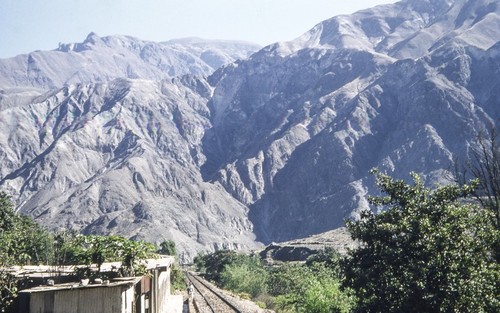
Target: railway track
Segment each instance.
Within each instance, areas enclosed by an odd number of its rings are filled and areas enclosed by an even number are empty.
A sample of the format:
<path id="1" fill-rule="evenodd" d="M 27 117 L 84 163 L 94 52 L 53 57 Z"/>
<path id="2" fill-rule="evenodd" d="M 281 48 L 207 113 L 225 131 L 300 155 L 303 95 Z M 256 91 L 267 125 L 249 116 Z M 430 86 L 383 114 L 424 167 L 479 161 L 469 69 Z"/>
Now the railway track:
<path id="1" fill-rule="evenodd" d="M 196 276 L 186 272 L 187 279 L 193 284 L 194 288 L 193 301 L 193 305 L 196 311 L 202 313 L 245 313 L 235 305 L 228 298 L 202 279 Z"/>

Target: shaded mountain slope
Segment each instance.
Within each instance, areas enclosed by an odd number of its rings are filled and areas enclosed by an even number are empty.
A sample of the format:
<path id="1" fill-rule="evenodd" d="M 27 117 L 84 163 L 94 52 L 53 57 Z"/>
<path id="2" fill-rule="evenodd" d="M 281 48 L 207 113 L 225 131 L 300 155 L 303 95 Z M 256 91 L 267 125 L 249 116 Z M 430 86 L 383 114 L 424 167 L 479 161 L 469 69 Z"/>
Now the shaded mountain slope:
<path id="1" fill-rule="evenodd" d="M 203 169 L 205 178 L 221 182 L 236 198 L 250 206 L 259 239 L 265 242 L 289 240 L 342 226 L 344 219 L 357 216 L 359 210 L 368 208 L 366 194 L 375 191 L 368 170 L 377 167 L 399 177 L 406 177 L 411 170 L 422 173 L 430 184 L 443 183 L 449 180 L 454 158 L 465 156 L 475 144 L 477 134 L 499 124 L 497 89 L 499 27 L 495 29 L 500 17 L 497 2 L 486 1 L 405 1 L 327 20 L 297 40 L 266 47 L 247 60 L 222 69 L 210 77 L 215 90 L 210 103 L 213 125 L 206 133 L 204 145 L 208 160 Z"/>

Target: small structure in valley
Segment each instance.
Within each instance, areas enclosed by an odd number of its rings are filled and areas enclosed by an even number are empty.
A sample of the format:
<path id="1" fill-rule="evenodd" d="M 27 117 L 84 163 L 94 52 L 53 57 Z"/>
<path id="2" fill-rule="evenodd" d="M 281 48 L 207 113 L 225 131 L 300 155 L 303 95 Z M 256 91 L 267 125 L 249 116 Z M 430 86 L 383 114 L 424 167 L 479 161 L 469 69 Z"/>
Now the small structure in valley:
<path id="1" fill-rule="evenodd" d="M 19 291 L 19 312 L 28 313 L 157 313 L 182 313 L 183 300 L 181 295 L 170 295 L 170 270 L 174 262 L 174 257 L 163 257 L 156 259 L 149 259 L 141 262 L 146 271 L 145 275 L 137 277 L 117 277 L 109 279 L 101 279 L 73 281 L 68 281 L 61 283 L 54 283 L 55 276 L 61 281 L 65 281 L 64 277 L 70 277 L 69 273 L 74 272 L 75 267 L 70 268 L 60 267 L 27 267 L 19 268 L 14 274 L 23 277 L 45 282 L 44 284 Z M 101 274 L 115 271 L 122 265 L 118 262 L 112 263 L 102 263 L 100 270 Z"/>

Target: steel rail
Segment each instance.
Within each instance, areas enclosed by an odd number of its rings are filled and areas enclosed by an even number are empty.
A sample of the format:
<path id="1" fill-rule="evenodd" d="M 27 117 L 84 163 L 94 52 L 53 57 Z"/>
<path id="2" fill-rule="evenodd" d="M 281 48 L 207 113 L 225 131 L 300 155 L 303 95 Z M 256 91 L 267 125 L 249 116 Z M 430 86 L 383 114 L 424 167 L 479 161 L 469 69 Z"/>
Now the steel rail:
<path id="1" fill-rule="evenodd" d="M 186 276 L 193 286 L 204 300 L 208 307 L 211 309 L 212 313 L 225 313 L 228 311 L 221 312 L 217 311 L 217 309 L 213 299 L 209 299 L 209 296 L 206 295 L 206 291 L 201 290 L 200 285 L 207 290 L 211 292 L 211 294 L 216 296 L 217 300 L 224 302 L 223 303 L 227 306 L 235 313 L 243 313 L 241 310 L 228 300 L 223 295 L 201 279 L 194 275 L 186 272 Z M 196 303 L 195 299 L 193 299 L 196 308 L 199 312 L 199 309 Z"/>

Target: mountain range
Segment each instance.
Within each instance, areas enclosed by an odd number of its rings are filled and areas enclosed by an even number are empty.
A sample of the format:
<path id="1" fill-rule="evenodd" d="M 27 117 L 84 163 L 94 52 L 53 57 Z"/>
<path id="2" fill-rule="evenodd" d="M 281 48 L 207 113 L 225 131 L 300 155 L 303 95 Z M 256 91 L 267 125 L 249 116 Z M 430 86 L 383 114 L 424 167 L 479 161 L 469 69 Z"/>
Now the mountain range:
<path id="1" fill-rule="evenodd" d="M 0 61 L 0 188 L 12 195 L 19 211 L 54 229 L 72 228 L 87 233 L 117 234 L 156 242 L 172 238 L 187 259 L 200 251 L 224 248 L 253 249 L 264 243 L 296 239 L 340 227 L 346 218 L 356 218 L 361 210 L 368 209 L 367 194 L 377 194 L 369 171 L 373 166 L 398 178 L 408 178 L 411 171 L 419 172 L 429 185 L 449 183 L 455 159 L 464 159 L 477 147 L 477 135 L 499 125 L 500 73 L 500 6 L 497 0 L 406 0 L 324 20 L 296 40 L 277 43 L 263 48 L 247 43 L 188 39 L 159 43 L 147 42 L 124 36 L 99 37 L 91 33 L 83 43 L 62 44 L 55 51 L 41 51 Z"/>

